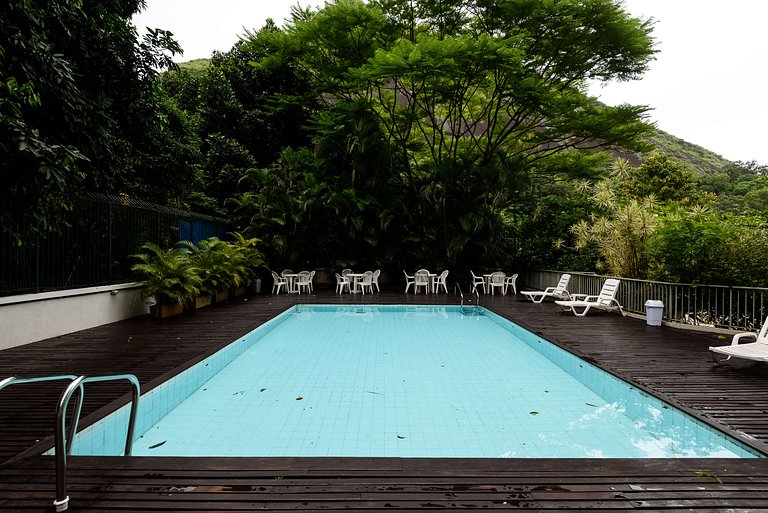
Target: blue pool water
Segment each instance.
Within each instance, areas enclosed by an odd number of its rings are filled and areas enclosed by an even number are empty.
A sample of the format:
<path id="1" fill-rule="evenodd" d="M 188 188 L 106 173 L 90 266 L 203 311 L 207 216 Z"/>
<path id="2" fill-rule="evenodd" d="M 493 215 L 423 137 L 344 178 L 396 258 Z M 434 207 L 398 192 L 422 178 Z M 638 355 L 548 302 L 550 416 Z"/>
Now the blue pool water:
<path id="1" fill-rule="evenodd" d="M 494 314 L 465 315 L 456 307 L 303 306 L 294 308 L 173 381 L 150 392 L 142 401 L 134 455 L 173 456 L 314 456 L 638 458 L 713 457 L 753 457 L 758 454 L 737 442 Z M 77 441 L 75 453 L 92 454 L 120 439 L 119 422 L 107 420 L 93 427 Z"/>

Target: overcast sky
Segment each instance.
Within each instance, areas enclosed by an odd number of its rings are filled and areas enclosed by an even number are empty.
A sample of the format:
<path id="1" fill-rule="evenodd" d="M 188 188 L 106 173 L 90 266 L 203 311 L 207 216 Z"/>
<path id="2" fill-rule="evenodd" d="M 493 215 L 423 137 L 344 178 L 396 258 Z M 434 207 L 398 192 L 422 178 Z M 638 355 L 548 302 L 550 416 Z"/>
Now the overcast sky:
<path id="1" fill-rule="evenodd" d="M 659 52 L 656 60 L 642 80 L 626 83 L 612 83 L 591 88 L 591 92 L 609 105 L 625 103 L 648 105 L 653 108 L 650 119 L 660 128 L 676 136 L 709 149 L 730 160 L 755 161 L 768 165 L 768 97 L 768 37 L 765 32 L 768 19 L 768 0 L 625 0 L 624 5 L 632 15 L 655 19 L 654 35 Z M 295 0 L 147 0 L 147 9 L 133 19 L 141 34 L 145 26 L 170 30 L 185 51 L 178 61 L 209 57 L 214 50 L 228 51 L 245 31 L 260 28 L 269 16 L 281 26 Z M 303 0 L 301 5 L 317 5 L 322 2 Z"/>

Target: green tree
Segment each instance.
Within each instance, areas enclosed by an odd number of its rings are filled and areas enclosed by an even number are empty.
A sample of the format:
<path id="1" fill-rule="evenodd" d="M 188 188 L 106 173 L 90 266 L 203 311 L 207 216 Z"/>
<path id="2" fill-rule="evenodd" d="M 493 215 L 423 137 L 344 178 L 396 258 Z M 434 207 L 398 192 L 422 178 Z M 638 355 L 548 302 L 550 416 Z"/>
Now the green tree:
<path id="1" fill-rule="evenodd" d="M 701 209 L 683 210 L 678 208 L 672 210 L 662 217 L 658 226 L 650 238 L 648 252 L 651 259 L 651 277 L 657 280 L 688 283 L 724 284 L 729 280 L 722 257 L 732 237 L 728 226 L 711 213 Z"/>
<path id="2" fill-rule="evenodd" d="M 178 145 L 169 145 L 175 159 L 158 159 L 156 154 L 186 132 L 171 103 L 157 93 L 155 85 L 156 70 L 172 65 L 171 56 L 181 50 L 167 31 L 153 30 L 140 42 L 129 20 L 145 3 L 136 0 L 106 2 L 65 0 L 38 2 L 30 0 L 9 0 L 0 10 L 0 138 L 3 158 L 0 164 L 0 188 L 25 204 L 29 224 L 44 231 L 54 210 L 66 207 L 71 192 L 84 189 L 112 192 L 155 191 L 157 196 L 168 197 L 178 192 L 179 184 L 187 181 L 189 167 L 166 167 L 169 162 L 181 162 Z M 166 176 L 166 182 L 154 180 L 161 168 Z M 168 178 L 172 169 L 180 172 L 172 179 Z"/>
<path id="3" fill-rule="evenodd" d="M 656 200 L 663 203 L 672 202 L 697 203 L 705 198 L 696 185 L 696 179 L 692 172 L 686 169 L 683 163 L 670 159 L 666 154 L 654 153 L 643 161 L 642 165 L 629 171 L 627 179 L 621 182 L 621 191 L 631 197 L 637 198 L 652 197 Z"/>
<path id="4" fill-rule="evenodd" d="M 546 168 L 538 164 L 559 153 L 617 146 L 646 148 L 637 138 L 651 130 L 642 120 L 646 107 L 605 107 L 583 93 L 587 80 L 632 79 L 643 73 L 653 55 L 650 23 L 630 17 L 618 3 L 605 0 L 540 2 L 421 2 L 397 1 L 367 3 L 357 0 L 338 0 L 319 10 L 296 9 L 285 30 L 269 32 L 269 51 L 253 63 L 261 71 L 291 68 L 309 85 L 308 94 L 324 103 L 311 112 L 311 126 L 320 127 L 313 140 L 318 146 L 339 140 L 329 121 L 363 110 L 377 123 L 390 157 L 387 170 L 377 168 L 377 177 L 399 192 L 397 198 L 380 198 L 369 204 L 386 212 L 388 222 L 376 228 L 376 239 L 386 239 L 385 229 L 401 234 L 400 247 L 408 248 L 411 260 L 454 265 L 479 258 L 496 260 L 500 245 L 493 239 L 500 234 L 504 212 L 521 200 L 520 192 L 532 170 Z M 352 126 L 352 115 L 339 125 Z M 362 183 L 357 183 L 355 197 L 360 197 Z M 352 169 L 358 177 L 358 162 Z M 345 110 L 344 104 L 359 107 Z"/>
<path id="5" fill-rule="evenodd" d="M 584 219 L 570 228 L 576 239 L 576 248 L 583 249 L 594 243 L 598 247 L 601 258 L 596 267 L 613 275 L 634 278 L 646 278 L 649 269 L 648 242 L 657 225 L 657 218 L 648 204 L 643 204 L 634 199 L 624 204 L 618 203 L 611 205 L 611 214 L 607 216 L 593 216 L 590 223 Z"/>

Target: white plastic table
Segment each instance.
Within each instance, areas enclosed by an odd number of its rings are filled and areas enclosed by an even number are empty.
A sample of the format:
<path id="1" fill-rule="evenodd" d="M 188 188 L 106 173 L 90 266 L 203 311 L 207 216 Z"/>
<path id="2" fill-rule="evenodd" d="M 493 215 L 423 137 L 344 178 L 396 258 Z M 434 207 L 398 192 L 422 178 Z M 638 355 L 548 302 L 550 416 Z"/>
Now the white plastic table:
<path id="1" fill-rule="evenodd" d="M 285 274 L 281 275 L 286 279 L 286 289 L 288 293 L 298 293 L 298 288 L 295 287 L 295 281 L 299 274 L 297 273 L 293 273 L 289 274 Z"/>
<path id="2" fill-rule="evenodd" d="M 350 292 L 353 293 L 357 293 L 357 289 L 356 287 L 357 283 L 364 275 L 364 273 L 349 273 L 345 276 L 350 280 Z"/>

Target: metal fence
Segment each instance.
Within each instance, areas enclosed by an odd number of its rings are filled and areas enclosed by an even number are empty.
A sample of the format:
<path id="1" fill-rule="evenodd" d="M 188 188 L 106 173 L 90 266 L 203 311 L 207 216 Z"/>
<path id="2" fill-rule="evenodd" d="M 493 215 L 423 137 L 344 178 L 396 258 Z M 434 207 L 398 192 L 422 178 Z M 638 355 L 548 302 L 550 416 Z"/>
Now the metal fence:
<path id="1" fill-rule="evenodd" d="M 42 236 L 30 229 L 23 204 L 11 199 L 0 199 L 0 213 L 12 229 L 22 237 L 18 239 L 6 231 L 0 241 L 0 296 L 92 286 L 131 280 L 130 267 L 134 262 L 129 255 L 137 253 L 145 242 L 153 242 L 163 247 L 169 247 L 180 240 L 198 241 L 211 236 L 224 238 L 231 229 L 227 220 L 166 207 L 126 197 L 97 194 L 89 194 L 74 199 L 70 210 L 63 212 L 57 222 L 60 228 L 57 232 Z"/>
<path id="2" fill-rule="evenodd" d="M 735 330 L 759 330 L 768 312 L 766 301 L 768 297 L 768 288 L 740 287 L 713 285 L 698 285 L 662 282 L 616 277 L 622 281 L 616 297 L 626 310 L 638 314 L 645 314 L 645 301 L 650 300 L 661 300 L 664 304 L 664 320 L 692 325 Z M 602 276 L 590 273 L 569 272 L 572 276 L 568 289 L 570 293 L 598 294 L 604 281 L 613 276 Z M 519 281 L 525 287 L 542 290 L 550 286 L 555 286 L 563 272 L 533 270 L 522 274 Z"/>

